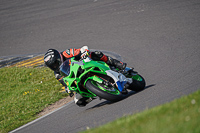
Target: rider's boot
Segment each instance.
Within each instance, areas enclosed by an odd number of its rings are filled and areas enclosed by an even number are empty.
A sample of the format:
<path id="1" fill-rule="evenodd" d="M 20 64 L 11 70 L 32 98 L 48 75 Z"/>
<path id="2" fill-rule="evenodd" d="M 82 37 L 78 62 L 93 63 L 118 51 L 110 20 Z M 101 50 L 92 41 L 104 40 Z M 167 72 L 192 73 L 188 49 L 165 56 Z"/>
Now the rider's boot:
<path id="1" fill-rule="evenodd" d="M 120 61 L 112 58 L 112 57 L 107 56 L 108 58 L 107 64 L 115 67 L 121 70 L 124 70 L 125 69 L 127 64 Z"/>
<path id="2" fill-rule="evenodd" d="M 84 107 L 85 106 L 94 99 L 90 98 L 84 97 L 77 93 L 76 93 L 74 98 L 75 104 L 76 104 L 80 107 Z"/>
<path id="3" fill-rule="evenodd" d="M 124 89 L 120 92 L 123 94 L 128 94 L 128 91 L 127 90 L 129 86 L 129 83 L 127 83 L 126 85 L 125 83 Z"/>

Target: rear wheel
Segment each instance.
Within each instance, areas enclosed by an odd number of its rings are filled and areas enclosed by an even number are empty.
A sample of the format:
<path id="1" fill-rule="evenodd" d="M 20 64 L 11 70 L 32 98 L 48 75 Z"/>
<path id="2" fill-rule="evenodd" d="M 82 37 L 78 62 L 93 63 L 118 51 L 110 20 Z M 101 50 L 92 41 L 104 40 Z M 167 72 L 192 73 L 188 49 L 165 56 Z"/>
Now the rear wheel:
<path id="1" fill-rule="evenodd" d="M 106 86 L 103 84 L 97 82 L 93 80 L 88 80 L 86 83 L 86 87 L 87 89 L 101 98 L 105 99 L 109 101 L 115 102 L 120 100 L 124 97 L 116 87 L 115 89 L 112 85 L 112 87 L 108 86 Z"/>

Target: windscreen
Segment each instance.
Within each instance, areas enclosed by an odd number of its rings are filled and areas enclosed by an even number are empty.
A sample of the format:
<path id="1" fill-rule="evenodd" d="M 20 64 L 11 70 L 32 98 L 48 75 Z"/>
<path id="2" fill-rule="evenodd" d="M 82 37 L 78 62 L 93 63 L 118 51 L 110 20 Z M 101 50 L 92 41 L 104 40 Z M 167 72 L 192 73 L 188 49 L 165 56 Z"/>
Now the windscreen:
<path id="1" fill-rule="evenodd" d="M 71 59 L 66 60 L 64 63 L 61 64 L 60 69 L 61 75 L 66 77 L 67 76 L 70 74 L 70 71 Z"/>

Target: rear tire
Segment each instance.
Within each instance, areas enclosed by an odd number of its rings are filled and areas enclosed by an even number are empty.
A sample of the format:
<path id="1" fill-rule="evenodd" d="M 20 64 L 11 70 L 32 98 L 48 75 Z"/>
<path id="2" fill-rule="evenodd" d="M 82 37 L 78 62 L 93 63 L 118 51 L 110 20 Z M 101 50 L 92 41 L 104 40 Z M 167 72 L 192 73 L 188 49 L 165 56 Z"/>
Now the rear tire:
<path id="1" fill-rule="evenodd" d="M 98 96 L 103 99 L 105 99 L 112 102 L 115 102 L 123 99 L 124 96 L 119 92 L 120 93 L 114 94 L 108 93 L 108 92 L 103 90 L 96 86 L 97 85 L 101 85 L 99 86 L 103 85 L 97 82 L 92 80 L 88 80 L 86 83 L 86 88 L 90 91 Z M 115 90 L 118 91 L 118 89 Z"/>

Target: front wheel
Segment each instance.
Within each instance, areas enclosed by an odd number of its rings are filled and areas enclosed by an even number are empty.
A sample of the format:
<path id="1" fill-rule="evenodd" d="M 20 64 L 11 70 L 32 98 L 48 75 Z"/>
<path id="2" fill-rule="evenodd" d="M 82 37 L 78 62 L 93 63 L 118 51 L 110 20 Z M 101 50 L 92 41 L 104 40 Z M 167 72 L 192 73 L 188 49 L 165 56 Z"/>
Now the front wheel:
<path id="1" fill-rule="evenodd" d="M 130 85 L 128 89 L 132 90 L 137 92 L 143 90 L 145 87 L 146 83 L 144 79 L 141 75 L 138 74 L 133 76 L 132 74 L 131 79 L 132 77 L 133 81 Z"/>
<path id="2" fill-rule="evenodd" d="M 88 80 L 86 83 L 86 87 L 87 89 L 101 98 L 105 99 L 112 102 L 115 102 L 120 100 L 123 99 L 124 96 L 121 94 L 117 88 L 105 86 L 106 85 L 97 82 L 93 80 Z"/>

